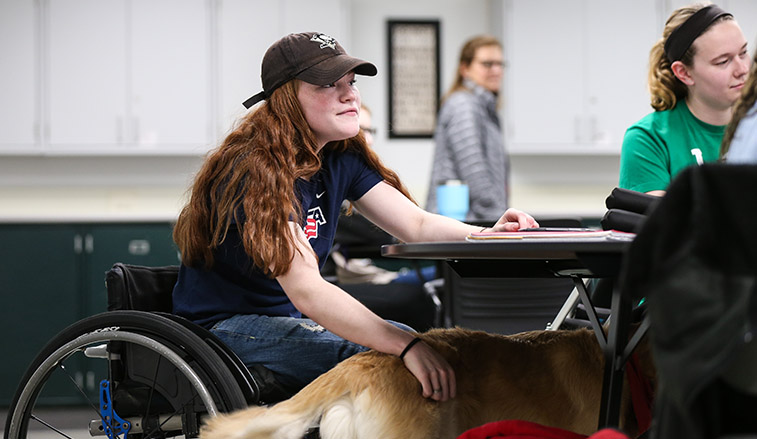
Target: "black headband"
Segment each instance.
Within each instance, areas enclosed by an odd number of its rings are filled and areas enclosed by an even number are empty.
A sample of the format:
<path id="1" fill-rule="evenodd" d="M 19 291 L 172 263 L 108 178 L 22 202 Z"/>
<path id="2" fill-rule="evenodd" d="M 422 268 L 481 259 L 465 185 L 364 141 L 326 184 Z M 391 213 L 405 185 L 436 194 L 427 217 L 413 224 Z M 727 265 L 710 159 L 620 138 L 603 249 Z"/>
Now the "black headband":
<path id="1" fill-rule="evenodd" d="M 671 33 L 664 44 L 664 49 L 667 59 L 672 63 L 681 59 L 693 42 L 697 38 L 717 19 L 724 16 L 733 16 L 716 5 L 712 4 L 705 7 L 697 11 Z"/>

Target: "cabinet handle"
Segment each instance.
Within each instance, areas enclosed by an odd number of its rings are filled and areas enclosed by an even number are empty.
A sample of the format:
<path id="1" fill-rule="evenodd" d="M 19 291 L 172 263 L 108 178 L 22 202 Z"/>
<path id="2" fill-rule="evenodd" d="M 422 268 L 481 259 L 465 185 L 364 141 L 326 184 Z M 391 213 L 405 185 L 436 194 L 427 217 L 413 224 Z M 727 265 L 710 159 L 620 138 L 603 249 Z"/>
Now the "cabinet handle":
<path id="1" fill-rule="evenodd" d="M 132 129 L 133 141 L 136 145 L 137 144 L 141 143 L 140 128 L 140 119 L 136 117 L 135 116 L 132 120 Z"/>
<path id="2" fill-rule="evenodd" d="M 90 234 L 86 234 L 84 240 L 84 249 L 87 254 L 89 254 L 93 253 L 94 249 L 94 240 L 92 235 Z"/>
<path id="3" fill-rule="evenodd" d="M 128 250 L 129 254 L 139 256 L 143 256 L 149 254 L 151 246 L 149 240 L 140 239 L 136 239 L 130 241 L 128 245 Z"/>
<path id="4" fill-rule="evenodd" d="M 123 143 L 123 117 L 117 115 L 116 120 L 116 143 L 120 144 Z"/>
<path id="5" fill-rule="evenodd" d="M 580 143 L 582 138 L 581 131 L 582 124 L 581 117 L 579 116 L 575 116 L 574 119 L 574 135 L 575 143 Z"/>
<path id="6" fill-rule="evenodd" d="M 87 371 L 86 376 L 86 389 L 90 390 L 94 390 L 95 388 L 95 375 L 93 371 Z"/>
<path id="7" fill-rule="evenodd" d="M 81 254 L 83 250 L 83 240 L 81 235 L 77 234 L 74 236 L 73 249 L 75 254 Z"/>

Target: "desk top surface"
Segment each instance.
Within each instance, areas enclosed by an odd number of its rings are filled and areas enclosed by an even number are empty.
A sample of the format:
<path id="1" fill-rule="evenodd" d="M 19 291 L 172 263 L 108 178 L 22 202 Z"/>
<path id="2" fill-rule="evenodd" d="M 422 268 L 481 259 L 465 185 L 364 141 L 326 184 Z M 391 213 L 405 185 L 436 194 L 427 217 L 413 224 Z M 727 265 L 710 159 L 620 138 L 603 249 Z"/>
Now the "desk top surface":
<path id="1" fill-rule="evenodd" d="M 382 249 L 382 256 L 411 259 L 446 260 L 460 275 L 475 277 L 552 277 L 556 276 L 583 277 L 614 277 L 619 273 L 624 254 L 632 241 L 604 239 L 554 239 L 475 241 L 413 243 L 384 245 Z"/>
<path id="2" fill-rule="evenodd" d="M 381 248 L 383 256 L 400 258 L 445 259 L 576 259 L 579 255 L 588 254 L 613 254 L 618 255 L 625 252 L 632 241 L 598 238 L 584 239 L 560 239 L 491 240 L 474 242 L 466 241 L 410 243 L 385 245 Z"/>

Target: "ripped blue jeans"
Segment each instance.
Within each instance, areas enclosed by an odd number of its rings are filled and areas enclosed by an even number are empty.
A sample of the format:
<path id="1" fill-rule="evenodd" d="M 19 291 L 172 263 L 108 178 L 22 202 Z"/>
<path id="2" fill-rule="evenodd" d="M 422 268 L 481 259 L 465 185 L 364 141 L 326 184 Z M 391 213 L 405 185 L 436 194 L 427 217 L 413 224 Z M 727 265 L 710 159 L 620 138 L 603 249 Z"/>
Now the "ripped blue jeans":
<path id="1" fill-rule="evenodd" d="M 273 372 L 278 382 L 286 388 L 297 391 L 341 361 L 357 353 L 368 350 L 368 348 L 348 341 L 330 332 L 310 319 L 259 315 L 237 315 L 215 324 L 210 330 L 233 350 L 246 366 L 260 364 Z M 405 330 L 413 330 L 404 324 L 389 322 Z"/>

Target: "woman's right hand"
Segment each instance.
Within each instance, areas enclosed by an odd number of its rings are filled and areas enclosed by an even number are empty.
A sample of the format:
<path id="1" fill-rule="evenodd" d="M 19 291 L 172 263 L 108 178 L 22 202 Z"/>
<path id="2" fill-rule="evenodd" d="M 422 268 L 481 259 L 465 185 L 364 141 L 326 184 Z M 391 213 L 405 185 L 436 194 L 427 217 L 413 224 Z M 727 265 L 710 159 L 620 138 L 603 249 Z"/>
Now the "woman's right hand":
<path id="1" fill-rule="evenodd" d="M 413 346 L 405 355 L 403 359 L 405 365 L 421 384 L 423 396 L 438 401 L 445 401 L 456 396 L 456 377 L 453 369 L 445 359 L 437 352 L 422 341 Z"/>

